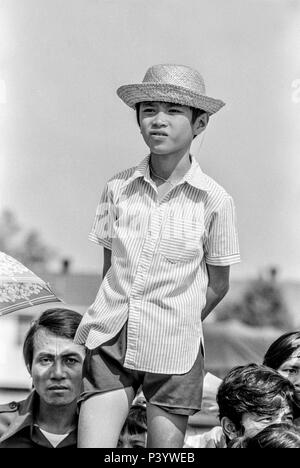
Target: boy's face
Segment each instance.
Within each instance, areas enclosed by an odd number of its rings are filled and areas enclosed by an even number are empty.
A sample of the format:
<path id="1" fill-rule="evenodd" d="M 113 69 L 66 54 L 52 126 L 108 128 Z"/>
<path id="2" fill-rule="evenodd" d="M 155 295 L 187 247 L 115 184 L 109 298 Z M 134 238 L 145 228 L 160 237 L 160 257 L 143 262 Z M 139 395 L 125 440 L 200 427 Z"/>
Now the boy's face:
<path id="1" fill-rule="evenodd" d="M 207 115 L 204 114 L 198 117 L 194 123 L 192 123 L 192 110 L 190 107 L 177 104 L 158 102 L 141 102 L 139 110 L 139 116 L 141 132 L 146 144 L 150 149 L 152 154 L 161 155 L 169 155 L 181 153 L 189 150 L 193 137 L 203 131 L 207 123 Z"/>

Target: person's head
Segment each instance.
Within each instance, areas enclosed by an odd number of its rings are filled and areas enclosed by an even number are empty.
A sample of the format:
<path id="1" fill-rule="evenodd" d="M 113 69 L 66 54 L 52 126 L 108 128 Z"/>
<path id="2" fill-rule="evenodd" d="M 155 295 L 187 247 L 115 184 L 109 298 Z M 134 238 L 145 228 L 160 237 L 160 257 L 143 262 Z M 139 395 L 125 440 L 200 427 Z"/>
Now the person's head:
<path id="1" fill-rule="evenodd" d="M 172 102 L 154 101 L 155 102 L 149 101 L 151 102 L 141 102 L 137 103 L 135 107 L 136 113 L 136 119 L 139 127 L 141 128 L 141 107 L 145 114 L 144 107 L 148 105 L 151 109 L 149 109 L 148 114 L 151 113 L 154 115 L 155 107 L 161 104 L 162 108 L 166 107 L 167 111 L 166 112 L 170 114 L 177 114 L 180 110 L 183 111 L 186 107 L 188 110 L 188 116 L 193 134 L 193 138 L 194 138 L 205 129 L 209 121 L 209 116 L 206 111 L 202 109 L 171 103 Z M 157 118 L 159 122 L 159 116 L 155 116 L 154 121 L 154 126 L 157 121 Z M 195 132 L 193 131 L 195 126 Z"/>
<path id="2" fill-rule="evenodd" d="M 197 70 L 187 66 L 171 64 L 162 64 L 152 66 L 147 70 L 142 83 L 122 86 L 117 90 L 117 94 L 127 105 L 136 110 L 138 123 L 145 141 L 151 151 L 161 155 L 189 147 L 194 137 L 200 134 L 208 124 L 209 116 L 221 109 L 224 105 L 223 101 L 207 96 L 203 78 Z"/>
<path id="3" fill-rule="evenodd" d="M 217 392 L 217 401 L 219 408 L 219 418 L 227 441 L 232 440 L 240 436 L 254 435 L 265 427 L 271 424 L 283 422 L 292 422 L 294 417 L 294 389 L 293 385 L 276 371 L 265 366 L 254 364 L 236 367 L 229 371 L 223 380 Z"/>
<path id="4" fill-rule="evenodd" d="M 271 344 L 264 357 L 263 364 L 277 370 L 282 375 L 291 381 L 295 387 L 295 392 L 298 402 L 300 402 L 300 331 L 296 331 L 294 332 L 286 333 L 281 336 Z"/>
<path id="5" fill-rule="evenodd" d="M 300 448 L 300 431 L 293 424 L 285 423 L 278 423 L 266 427 L 255 435 L 251 437 L 241 437 L 236 439 L 228 445 L 228 448 L 248 448 L 252 449 L 263 448 Z"/>
<path id="6" fill-rule="evenodd" d="M 33 324 L 26 335 L 23 347 L 23 354 L 26 366 L 32 378 L 33 386 L 40 398 L 40 401 L 46 403 L 47 405 L 64 406 L 75 402 L 79 396 L 81 388 L 82 378 L 82 368 L 85 355 L 84 347 L 73 342 L 74 337 L 82 317 L 78 312 L 62 308 L 45 310 Z"/>
<path id="7" fill-rule="evenodd" d="M 119 437 L 118 446 L 120 448 L 146 448 L 147 432 L 147 424 L 146 405 L 138 403 L 131 406 L 129 413 L 126 420 Z"/>
<path id="8" fill-rule="evenodd" d="M 149 102 L 142 102 L 137 104 L 137 118 L 141 133 L 145 142 L 150 149 L 151 153 L 163 155 L 188 150 L 193 139 L 205 129 L 208 123 L 208 114 L 201 110 L 178 104 L 167 102 L 151 101 Z"/>

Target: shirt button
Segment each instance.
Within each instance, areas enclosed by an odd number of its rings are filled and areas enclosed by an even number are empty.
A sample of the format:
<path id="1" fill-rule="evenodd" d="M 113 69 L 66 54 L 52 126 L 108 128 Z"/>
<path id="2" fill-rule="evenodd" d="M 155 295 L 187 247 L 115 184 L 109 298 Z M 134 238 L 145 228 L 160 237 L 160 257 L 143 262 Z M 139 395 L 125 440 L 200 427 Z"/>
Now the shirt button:
<path id="1" fill-rule="evenodd" d="M 13 402 L 9 403 L 10 410 L 11 409 L 16 409 L 18 407 L 18 403 L 16 402 Z"/>

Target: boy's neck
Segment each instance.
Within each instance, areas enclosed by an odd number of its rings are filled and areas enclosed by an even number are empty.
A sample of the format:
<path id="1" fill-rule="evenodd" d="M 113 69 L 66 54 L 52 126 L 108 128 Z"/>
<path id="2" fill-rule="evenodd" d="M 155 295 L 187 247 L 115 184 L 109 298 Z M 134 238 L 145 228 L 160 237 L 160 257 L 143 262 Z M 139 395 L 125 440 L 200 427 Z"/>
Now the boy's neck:
<path id="1" fill-rule="evenodd" d="M 154 173 L 163 178 L 164 179 L 169 179 L 171 183 L 173 181 L 177 181 L 183 177 L 189 169 L 191 165 L 191 159 L 189 151 L 184 152 L 186 153 L 175 155 L 158 155 L 151 153 L 150 158 L 150 165 Z"/>

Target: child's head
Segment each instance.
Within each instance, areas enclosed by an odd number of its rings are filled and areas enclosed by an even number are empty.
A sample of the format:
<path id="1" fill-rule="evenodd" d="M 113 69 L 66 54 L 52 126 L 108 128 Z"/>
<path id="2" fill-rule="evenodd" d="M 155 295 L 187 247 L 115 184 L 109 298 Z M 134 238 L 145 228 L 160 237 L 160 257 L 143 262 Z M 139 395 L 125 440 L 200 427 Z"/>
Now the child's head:
<path id="1" fill-rule="evenodd" d="M 152 150 L 152 146 L 161 148 L 166 136 L 170 139 L 178 139 L 177 135 L 169 134 L 168 129 L 172 129 L 174 122 L 179 124 L 176 131 L 181 135 L 186 135 L 186 140 L 177 142 L 177 147 L 190 141 L 203 131 L 208 123 L 209 117 L 223 107 L 224 103 L 220 100 L 206 96 L 204 80 L 199 72 L 189 67 L 180 65 L 163 64 L 150 67 L 147 71 L 142 83 L 122 86 L 117 91 L 119 97 L 129 106 L 136 110 L 137 120 L 146 143 Z M 162 129 L 163 133 L 157 134 L 152 133 L 158 129 Z M 183 117 L 188 121 L 190 125 L 184 125 Z M 156 140 L 153 145 L 152 139 Z"/>
<path id="2" fill-rule="evenodd" d="M 239 436 L 246 435 L 244 436 L 253 435 L 272 423 L 285 422 L 292 422 L 294 417 L 294 387 L 290 382 L 274 370 L 262 365 L 250 364 L 249 365 L 236 367 L 231 370 L 225 377 L 218 390 L 217 397 L 217 401 L 219 408 L 219 417 L 227 440 L 232 440 Z"/>
<path id="3" fill-rule="evenodd" d="M 119 437 L 118 446 L 120 448 L 131 448 L 146 447 L 147 431 L 147 424 L 146 407 L 143 403 L 138 403 L 131 406 L 129 413 L 126 420 Z"/>

